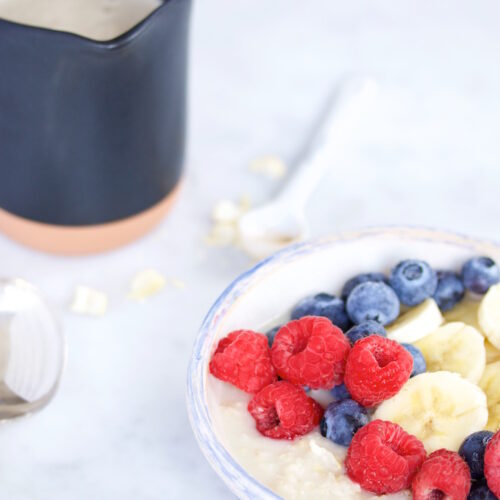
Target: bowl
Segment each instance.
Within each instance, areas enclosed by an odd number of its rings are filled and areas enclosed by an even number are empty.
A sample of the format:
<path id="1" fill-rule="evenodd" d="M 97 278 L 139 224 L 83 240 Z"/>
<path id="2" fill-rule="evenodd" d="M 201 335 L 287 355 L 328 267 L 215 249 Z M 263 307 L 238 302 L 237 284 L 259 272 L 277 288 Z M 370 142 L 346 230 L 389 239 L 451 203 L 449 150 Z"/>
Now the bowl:
<path id="1" fill-rule="evenodd" d="M 339 294 L 343 283 L 355 274 L 371 271 L 387 271 L 399 261 L 406 258 L 426 259 L 435 268 L 458 269 L 466 259 L 475 255 L 488 255 L 500 262 L 500 244 L 479 240 L 453 233 L 430 229 L 400 227 L 394 228 L 376 228 L 324 237 L 290 247 L 268 258 L 237 278 L 221 295 L 208 312 L 196 339 L 188 372 L 187 395 L 188 410 L 192 428 L 199 445 L 207 460 L 236 496 L 246 499 L 275 499 L 279 497 L 249 474 L 232 456 L 220 438 L 220 433 L 211 417 L 210 401 L 206 393 L 209 361 L 217 341 L 231 331 L 240 328 L 259 329 L 274 322 L 301 298 L 312 293 L 324 291 Z"/>

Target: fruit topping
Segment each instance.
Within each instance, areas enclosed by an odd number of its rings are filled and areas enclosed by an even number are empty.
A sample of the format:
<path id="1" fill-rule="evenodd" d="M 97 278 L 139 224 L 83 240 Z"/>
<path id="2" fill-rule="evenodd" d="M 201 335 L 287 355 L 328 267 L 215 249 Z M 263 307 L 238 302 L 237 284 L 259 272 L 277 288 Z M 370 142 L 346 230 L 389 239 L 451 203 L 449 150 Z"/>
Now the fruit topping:
<path id="1" fill-rule="evenodd" d="M 479 381 L 484 370 L 486 361 L 486 356 L 484 344 L 484 338 L 476 329 L 461 322 L 455 322 L 444 325 L 422 339 L 415 342 L 415 346 L 419 348 L 425 358 L 428 371 L 447 371 L 459 373 L 465 378 L 475 383 Z"/>
<path id="2" fill-rule="evenodd" d="M 341 295 L 342 299 L 346 300 L 354 288 L 358 285 L 362 283 L 370 281 L 373 282 L 383 282 L 388 284 L 388 279 L 383 273 L 375 272 L 365 273 L 357 275 L 347 281 L 344 285 L 342 289 Z"/>
<path id="3" fill-rule="evenodd" d="M 484 470 L 485 476 L 489 489 L 498 497 L 500 497 L 500 432 L 496 432 L 487 445 L 484 458 Z"/>
<path id="4" fill-rule="evenodd" d="M 357 341 L 368 336 L 373 335 L 379 335 L 385 337 L 387 336 L 386 330 L 381 324 L 376 321 L 370 320 L 366 321 L 354 326 L 347 331 L 345 335 L 349 340 L 352 346 Z"/>
<path id="5" fill-rule="evenodd" d="M 372 335 L 356 342 L 352 348 L 347 360 L 345 374 L 345 384 L 353 399 L 362 405 L 368 407 L 372 407 L 397 394 L 409 378 L 413 367 L 413 360 L 411 354 L 402 346 L 396 342 L 376 335 Z"/>
<path id="6" fill-rule="evenodd" d="M 396 424 L 379 420 L 374 420 L 362 428 L 354 435 L 346 456 L 345 465 L 348 476 L 365 490 L 379 495 L 397 492 L 409 488 L 415 474 L 425 460 L 426 454 L 422 443 L 415 437 L 409 434 Z"/>
<path id="7" fill-rule="evenodd" d="M 490 288 L 492 286 L 500 282 L 500 268 L 491 258 L 482 256 L 484 257 L 476 257 L 468 260 L 462 267 L 462 278 L 465 288 L 476 294 L 485 294 Z"/>
<path id="8" fill-rule="evenodd" d="M 382 282 L 366 282 L 358 285 L 353 289 L 348 298 L 346 304 L 347 311 L 352 321 L 357 324 L 361 323 L 368 320 L 373 320 L 385 325 L 391 323 L 398 317 L 400 309 L 400 304 L 397 296 L 392 288 Z"/>
<path id="9" fill-rule="evenodd" d="M 427 368 L 426 362 L 424 357 L 421 351 L 416 347 L 410 344 L 401 343 L 401 345 L 410 353 L 413 359 L 413 368 L 411 373 L 410 378 L 420 374 L 426 372 Z"/>
<path id="10" fill-rule="evenodd" d="M 312 296 L 304 297 L 292 310 L 290 319 L 295 320 L 307 316 L 319 316 L 328 318 L 331 322 L 343 331 L 345 331 L 350 327 L 351 323 L 346 311 L 344 302 L 342 299 L 326 293 L 322 293 Z"/>
<path id="11" fill-rule="evenodd" d="M 356 402 L 351 399 L 345 399 L 341 401 L 330 403 L 325 412 L 320 425 L 321 434 L 335 443 L 344 446 L 349 446 L 355 433 L 362 427 L 366 425 L 370 420 L 368 411 Z"/>
<path id="12" fill-rule="evenodd" d="M 468 436 L 461 445 L 458 452 L 468 465 L 470 470 L 472 480 L 480 480 L 484 478 L 484 457 L 487 444 L 493 436 L 493 432 L 487 431 L 478 431 Z"/>
<path id="13" fill-rule="evenodd" d="M 418 260 L 404 260 L 397 265 L 392 271 L 390 277 L 390 284 L 403 304 L 410 306 L 415 306 L 423 302 L 424 300 L 433 296 L 437 288 L 438 280 L 436 272 L 432 269 L 428 263 Z"/>
<path id="14" fill-rule="evenodd" d="M 457 453 L 445 449 L 441 449 L 432 453 L 425 461 L 413 480 L 412 485 L 413 500 L 433 500 L 437 499 L 458 500 L 466 500 L 471 484 L 471 478 L 468 466 L 461 457 Z"/>
<path id="15" fill-rule="evenodd" d="M 220 340 L 209 364 L 210 373 L 221 380 L 228 382 L 248 393 L 256 393 L 269 384 L 274 382 L 277 378 L 275 369 L 272 365 L 268 341 L 265 335 L 248 330 L 239 330 L 231 333 L 224 338 Z"/>
<path id="16" fill-rule="evenodd" d="M 266 387 L 254 396 L 248 405 L 248 410 L 256 422 L 257 430 L 266 437 L 277 439 L 286 439 L 290 440 L 308 433 L 314 429 L 319 423 L 323 414 L 323 410 L 317 402 L 306 395 L 303 389 L 286 381 L 278 381 Z"/>
<path id="17" fill-rule="evenodd" d="M 441 448 L 457 451 L 465 438 L 472 433 L 483 429 L 488 419 L 488 412 L 486 404 L 486 397 L 479 387 L 455 373 L 447 372 L 426 372 L 410 379 L 398 394 L 381 404 L 374 413 L 374 418 L 392 421 L 399 424 L 408 432 L 419 438 L 423 443 L 427 451 L 431 452 Z"/>
<path id="18" fill-rule="evenodd" d="M 278 374 L 281 378 L 298 385 L 306 385 L 312 389 L 332 389 L 335 385 L 342 384 L 346 361 L 350 348 L 349 342 L 340 329 L 332 324 L 328 319 L 323 317 L 308 316 L 297 320 L 291 321 L 280 329 L 275 337 L 271 353 L 271 357 Z"/>
<path id="19" fill-rule="evenodd" d="M 433 297 L 441 310 L 442 311 L 449 311 L 459 303 L 465 297 L 465 288 L 460 277 L 457 273 L 450 271 L 437 271 L 438 282 L 437 287 Z"/>
<path id="20" fill-rule="evenodd" d="M 396 321 L 387 328 L 387 332 L 388 338 L 399 342 L 412 343 L 424 337 L 439 327 L 443 322 L 443 317 L 436 303 L 433 299 L 428 299 L 419 305 L 410 309 L 402 314 Z"/>

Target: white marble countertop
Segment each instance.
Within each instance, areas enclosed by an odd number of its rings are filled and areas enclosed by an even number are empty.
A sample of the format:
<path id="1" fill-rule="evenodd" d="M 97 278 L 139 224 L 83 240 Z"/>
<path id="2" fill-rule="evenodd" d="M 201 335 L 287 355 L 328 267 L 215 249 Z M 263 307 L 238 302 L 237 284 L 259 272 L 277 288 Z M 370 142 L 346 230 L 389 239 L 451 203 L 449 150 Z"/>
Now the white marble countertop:
<path id="1" fill-rule="evenodd" d="M 197 0 L 194 8 L 191 67 L 190 140 L 182 198 L 160 228 L 143 240 L 111 254 L 85 258 L 60 258 L 32 252 L 0 237 L 1 274 L 22 276 L 38 285 L 60 313 L 69 346 L 69 360 L 61 387 L 54 401 L 42 413 L 0 427 L 0 497 L 11 500 L 77 500 L 100 499 L 143 500 L 231 498 L 231 494 L 205 462 L 191 434 L 185 407 L 185 376 L 192 342 L 205 312 L 228 282 L 250 265 L 250 260 L 232 248 L 208 248 L 201 242 L 209 227 L 209 212 L 215 200 L 249 194 L 255 203 L 266 200 L 280 185 L 248 171 L 247 164 L 259 155 L 273 153 L 291 161 L 337 78 L 350 71 L 371 72 L 381 81 L 381 95 L 343 156 L 315 196 L 309 211 L 314 234 L 377 224 L 424 224 L 500 240 L 500 148 L 499 133 L 500 111 L 500 6 L 496 0 L 348 2 L 337 0 L 237 0 Z M 188 284 L 184 291 L 170 287 L 141 305 L 124 297 L 133 273 L 151 266 Z M 76 284 L 86 284 L 106 291 L 111 299 L 109 314 L 99 319 L 74 316 L 66 310 Z"/>

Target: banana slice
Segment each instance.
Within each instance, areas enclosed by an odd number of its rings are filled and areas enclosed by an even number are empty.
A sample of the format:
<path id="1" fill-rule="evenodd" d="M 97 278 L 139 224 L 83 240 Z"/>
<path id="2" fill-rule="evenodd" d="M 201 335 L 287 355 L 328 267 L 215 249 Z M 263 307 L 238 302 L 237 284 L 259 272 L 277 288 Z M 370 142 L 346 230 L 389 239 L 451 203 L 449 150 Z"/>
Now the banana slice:
<path id="1" fill-rule="evenodd" d="M 483 429 L 488 419 L 488 414 L 486 396 L 479 387 L 455 373 L 440 371 L 442 372 L 425 373 L 415 376 L 408 381 L 398 394 L 381 404 L 374 414 L 374 419 L 388 420 L 400 425 L 409 433 L 414 435 L 422 441 L 427 452 L 431 452 L 441 448 L 457 451 L 465 437 L 472 433 Z"/>
<path id="2" fill-rule="evenodd" d="M 479 384 L 482 390 L 486 393 L 489 416 L 486 429 L 495 432 L 500 429 L 500 361 L 499 361 L 486 366 L 485 370 Z"/>
<path id="3" fill-rule="evenodd" d="M 481 329 L 492 345 L 498 349 L 500 349 L 500 284 L 491 287 L 481 301 L 478 314 L 479 322 Z"/>
<path id="4" fill-rule="evenodd" d="M 399 317 L 391 326 L 387 328 L 388 338 L 405 343 L 412 343 L 422 338 L 439 327 L 443 322 L 443 317 L 436 303 L 433 299 L 428 299 L 421 304 L 410 309 Z"/>
<path id="5" fill-rule="evenodd" d="M 469 325 L 477 329 L 481 333 L 482 333 L 478 318 L 478 313 L 480 305 L 480 301 L 467 297 L 463 300 L 452 309 L 444 313 L 445 322 L 454 322 L 458 321 Z"/>
<path id="6" fill-rule="evenodd" d="M 493 363 L 497 361 L 500 361 L 500 351 L 493 346 L 486 338 L 485 341 L 486 361 L 487 365 Z"/>
<path id="7" fill-rule="evenodd" d="M 473 327 L 460 322 L 452 322 L 439 328 L 414 344 L 422 353 L 427 364 L 428 372 L 445 371 L 456 372 L 472 382 L 477 383 L 482 376 L 486 363 L 486 354 L 484 344 L 484 337 Z"/>

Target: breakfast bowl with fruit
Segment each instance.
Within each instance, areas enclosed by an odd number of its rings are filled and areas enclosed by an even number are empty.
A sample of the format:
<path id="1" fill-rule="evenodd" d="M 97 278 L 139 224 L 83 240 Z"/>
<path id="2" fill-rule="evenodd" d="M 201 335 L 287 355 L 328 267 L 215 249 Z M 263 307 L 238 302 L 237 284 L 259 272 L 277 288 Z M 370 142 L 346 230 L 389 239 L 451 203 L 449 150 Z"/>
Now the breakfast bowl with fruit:
<path id="1" fill-rule="evenodd" d="M 369 498 L 380 496 L 393 499 L 493 499 L 500 496 L 500 267 L 500 245 L 450 233 L 420 228 L 382 228 L 331 236 L 290 247 L 272 256 L 235 280 L 212 306 L 197 336 L 188 375 L 188 408 L 193 431 L 207 459 L 238 498 L 276 499 Z"/>

